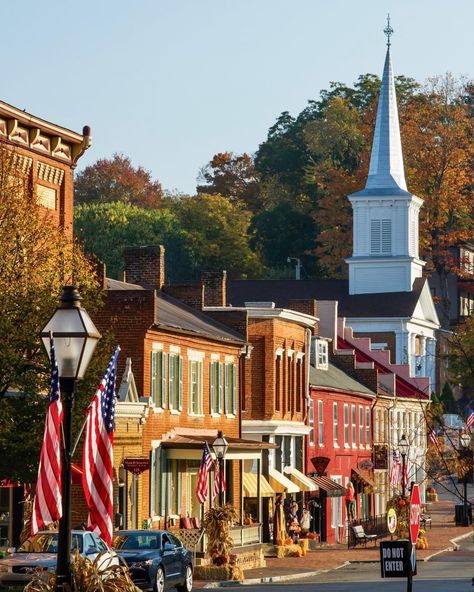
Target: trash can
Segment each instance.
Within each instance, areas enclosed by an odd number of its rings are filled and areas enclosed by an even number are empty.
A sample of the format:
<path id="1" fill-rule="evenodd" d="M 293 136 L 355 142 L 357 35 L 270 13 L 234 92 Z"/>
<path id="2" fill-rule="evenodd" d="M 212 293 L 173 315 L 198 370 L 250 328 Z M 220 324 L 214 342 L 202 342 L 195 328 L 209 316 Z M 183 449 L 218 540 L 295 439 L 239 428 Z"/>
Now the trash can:
<path id="1" fill-rule="evenodd" d="M 459 504 L 455 505 L 455 522 L 456 526 L 458 526 L 462 525 L 464 514 L 464 504 Z M 472 507 L 470 504 L 467 509 L 467 513 L 469 520 L 469 524 L 472 524 Z"/>

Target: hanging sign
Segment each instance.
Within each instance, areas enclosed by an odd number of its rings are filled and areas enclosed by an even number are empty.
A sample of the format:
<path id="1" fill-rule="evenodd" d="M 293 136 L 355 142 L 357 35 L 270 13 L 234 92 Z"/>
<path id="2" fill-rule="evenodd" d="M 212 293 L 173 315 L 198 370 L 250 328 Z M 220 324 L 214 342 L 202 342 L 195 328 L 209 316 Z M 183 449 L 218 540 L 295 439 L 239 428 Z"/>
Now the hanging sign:
<path id="1" fill-rule="evenodd" d="M 318 476 L 323 476 L 330 461 L 330 459 L 329 458 L 320 456 L 321 457 L 313 457 L 311 460 L 312 463 Z"/>
<path id="2" fill-rule="evenodd" d="M 123 465 L 126 470 L 136 475 L 140 474 L 145 471 L 149 469 L 150 461 L 149 463 L 149 458 L 143 457 L 136 458 L 124 458 Z"/>
<path id="3" fill-rule="evenodd" d="M 390 534 L 392 534 L 396 531 L 397 525 L 397 516 L 396 512 L 394 508 L 390 508 L 387 513 L 387 527 Z"/>

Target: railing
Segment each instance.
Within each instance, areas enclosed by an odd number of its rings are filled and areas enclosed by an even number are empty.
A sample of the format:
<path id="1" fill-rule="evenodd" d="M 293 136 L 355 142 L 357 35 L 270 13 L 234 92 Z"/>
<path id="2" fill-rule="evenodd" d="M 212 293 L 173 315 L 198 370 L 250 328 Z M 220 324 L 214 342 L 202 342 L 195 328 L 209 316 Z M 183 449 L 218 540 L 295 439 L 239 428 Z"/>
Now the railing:
<path id="1" fill-rule="evenodd" d="M 352 527 L 361 525 L 363 528 L 366 535 L 377 535 L 378 538 L 382 538 L 388 536 L 387 515 L 381 515 L 373 516 L 363 520 L 356 520 L 347 523 L 347 536 L 348 548 L 356 547 L 356 539 Z"/>
<path id="2" fill-rule="evenodd" d="M 230 535 L 235 547 L 242 547 L 260 543 L 261 542 L 260 527 L 259 523 L 254 525 L 237 525 L 231 528 Z M 185 529 L 172 527 L 170 529 L 182 542 L 186 547 L 193 550 L 194 554 L 204 551 L 207 544 L 206 537 L 203 530 L 197 529 Z"/>
<path id="3" fill-rule="evenodd" d="M 231 530 L 230 535 L 233 541 L 235 547 L 241 547 L 259 543 L 261 542 L 260 531 L 260 524 L 256 524 L 252 525 L 246 525 L 242 526 L 240 525 L 232 527 Z"/>

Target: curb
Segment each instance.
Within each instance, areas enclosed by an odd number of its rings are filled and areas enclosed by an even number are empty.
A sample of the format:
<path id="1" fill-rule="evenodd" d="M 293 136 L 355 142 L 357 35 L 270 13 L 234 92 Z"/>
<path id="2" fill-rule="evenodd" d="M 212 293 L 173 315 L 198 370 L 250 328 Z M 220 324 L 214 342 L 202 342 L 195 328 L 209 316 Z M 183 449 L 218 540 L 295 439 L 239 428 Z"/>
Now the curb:
<path id="1" fill-rule="evenodd" d="M 423 561 L 425 562 L 430 561 L 434 557 L 443 553 L 451 551 L 456 551 L 460 546 L 457 542 L 469 537 L 473 534 L 472 529 L 471 531 L 458 536 L 449 540 L 453 545 L 445 548 L 434 553 L 424 558 Z"/>

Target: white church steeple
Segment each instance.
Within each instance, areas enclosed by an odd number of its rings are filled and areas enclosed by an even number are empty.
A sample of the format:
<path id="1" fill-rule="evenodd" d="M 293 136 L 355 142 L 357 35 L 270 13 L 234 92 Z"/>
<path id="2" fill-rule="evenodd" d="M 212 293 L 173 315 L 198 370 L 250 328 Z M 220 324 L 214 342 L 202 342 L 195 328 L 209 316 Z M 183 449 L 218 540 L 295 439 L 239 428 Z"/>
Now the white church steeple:
<path id="1" fill-rule="evenodd" d="M 390 36 L 394 33 L 389 21 L 384 31 L 388 37 L 387 50 L 378 104 L 368 178 L 364 189 L 349 196 L 353 209 L 353 255 L 347 262 L 349 266 L 349 294 L 396 292 L 411 291 L 414 280 L 422 275 L 423 262 L 419 260 L 418 243 L 418 230 L 419 210 L 422 204 L 422 200 L 408 192 L 405 179 L 396 96 L 390 49 Z"/>

